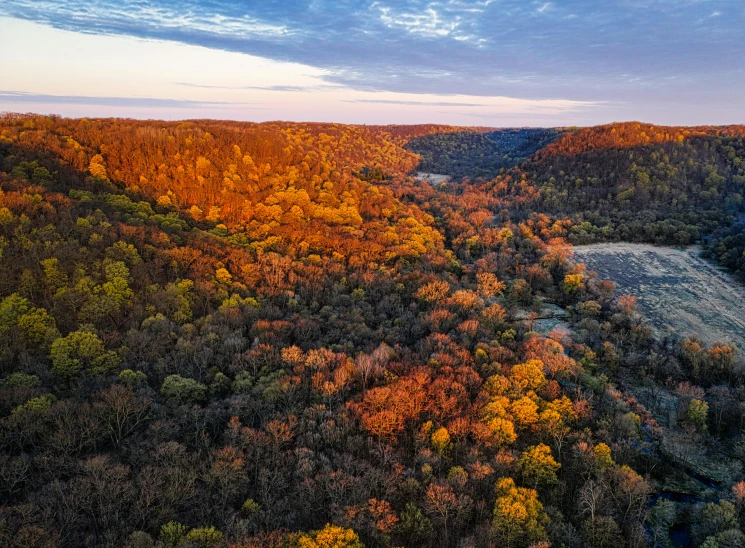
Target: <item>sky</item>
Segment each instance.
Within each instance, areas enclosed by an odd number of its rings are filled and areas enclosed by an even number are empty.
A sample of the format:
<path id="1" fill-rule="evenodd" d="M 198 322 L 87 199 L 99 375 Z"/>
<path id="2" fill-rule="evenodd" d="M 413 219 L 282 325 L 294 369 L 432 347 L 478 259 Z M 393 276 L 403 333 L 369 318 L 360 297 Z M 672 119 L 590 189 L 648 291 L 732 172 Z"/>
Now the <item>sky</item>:
<path id="1" fill-rule="evenodd" d="M 745 0 L 454 0 L 432 1 L 402 0 L 89 0 L 1 0 L 0 5 L 0 111 L 52 113 L 68 116 L 115 116 L 154 119 L 189 119 L 284 120 L 382 124 L 439 123 L 490 127 L 587 125 L 628 120 L 678 125 L 745 123 Z"/>

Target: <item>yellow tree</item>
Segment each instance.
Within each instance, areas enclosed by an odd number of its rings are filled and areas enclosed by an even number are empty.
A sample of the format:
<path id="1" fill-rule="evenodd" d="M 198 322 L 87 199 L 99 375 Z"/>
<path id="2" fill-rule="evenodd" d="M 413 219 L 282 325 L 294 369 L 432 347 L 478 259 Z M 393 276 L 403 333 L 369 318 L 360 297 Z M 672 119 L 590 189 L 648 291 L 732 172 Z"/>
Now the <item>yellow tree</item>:
<path id="1" fill-rule="evenodd" d="M 522 392 L 530 390 L 537 391 L 541 389 L 546 384 L 546 378 L 543 372 L 543 362 L 539 360 L 534 359 L 524 363 L 518 364 L 513 367 L 510 372 L 510 379 L 515 387 Z"/>
<path id="2" fill-rule="evenodd" d="M 443 280 L 438 280 L 426 284 L 420 287 L 414 295 L 415 298 L 430 303 L 442 300 L 448 293 L 450 289 L 450 286 L 448 282 Z"/>
<path id="3" fill-rule="evenodd" d="M 560 456 L 564 440 L 570 431 L 570 428 L 565 424 L 561 414 L 554 409 L 548 408 L 540 413 L 539 419 L 539 423 L 541 431 L 550 436 L 554 442 Z"/>
<path id="4" fill-rule="evenodd" d="M 541 444 L 527 448 L 520 457 L 518 463 L 525 481 L 531 483 L 536 487 L 539 485 L 548 485 L 557 482 L 556 471 L 562 466 L 553 459 L 550 447 L 544 444 Z"/>
<path id="5" fill-rule="evenodd" d="M 89 164 L 89 171 L 94 177 L 106 180 L 108 179 L 107 171 L 104 165 L 104 159 L 100 154 L 96 154 L 91 160 Z"/>
<path id="6" fill-rule="evenodd" d="M 512 548 L 526 546 L 532 543 L 541 541 L 546 538 L 545 524 L 549 521 L 538 498 L 537 490 L 517 487 L 511 478 L 501 478 L 496 484 L 497 496 L 494 509 L 493 530 L 501 547 Z"/>
<path id="7" fill-rule="evenodd" d="M 580 273 L 576 274 L 569 274 L 565 275 L 563 283 L 563 288 L 565 293 L 572 294 L 578 292 L 580 289 L 584 280 L 584 275 Z"/>
<path id="8" fill-rule="evenodd" d="M 431 441 L 434 448 L 441 456 L 445 456 L 449 451 L 452 447 L 451 440 L 449 433 L 447 429 L 443 427 L 441 427 L 434 432 L 431 437 Z"/>
<path id="9" fill-rule="evenodd" d="M 514 424 L 510 421 L 503 418 L 495 417 L 487 422 L 487 425 L 491 433 L 496 441 L 497 445 L 502 446 L 509 445 L 515 442 L 517 438 L 514 427 Z"/>
<path id="10" fill-rule="evenodd" d="M 598 467 L 602 469 L 609 468 L 615 465 L 614 461 L 613 461 L 610 448 L 607 444 L 601 442 L 594 446 L 594 452 L 595 462 Z"/>
<path id="11" fill-rule="evenodd" d="M 323 529 L 309 533 L 300 534 L 294 542 L 291 541 L 291 545 L 297 548 L 364 548 L 358 536 L 352 529 L 347 529 L 337 526 L 327 524 Z"/>
<path id="12" fill-rule="evenodd" d="M 503 322 L 506 317 L 506 312 L 504 308 L 497 303 L 493 303 L 482 310 L 481 315 L 482 320 L 489 328 L 494 328 Z"/>
<path id="13" fill-rule="evenodd" d="M 477 274 L 478 288 L 478 292 L 485 300 L 502 294 L 506 287 L 505 283 L 501 281 L 493 273 L 486 272 Z"/>
<path id="14" fill-rule="evenodd" d="M 520 429 L 525 429 L 538 422 L 538 405 L 529 397 L 526 396 L 513 402 L 510 406 L 510 410 L 515 422 Z"/>

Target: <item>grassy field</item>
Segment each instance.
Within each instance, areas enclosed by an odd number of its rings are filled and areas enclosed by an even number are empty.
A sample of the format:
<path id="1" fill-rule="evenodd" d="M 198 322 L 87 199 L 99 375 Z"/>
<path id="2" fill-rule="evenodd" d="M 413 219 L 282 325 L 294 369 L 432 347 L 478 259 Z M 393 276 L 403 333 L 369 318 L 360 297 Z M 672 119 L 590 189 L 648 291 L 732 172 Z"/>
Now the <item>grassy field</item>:
<path id="1" fill-rule="evenodd" d="M 712 264 L 699 256 L 700 249 L 696 247 L 682 248 L 657 247 L 645 244 L 610 243 L 575 247 L 576 260 L 586 263 L 588 270 L 597 271 L 601 278 L 612 280 L 617 284 L 618 293 L 627 293 L 637 296 L 640 308 L 661 335 L 670 334 L 681 336 L 695 333 L 708 343 L 723 341 L 736 344 L 741 351 L 745 350 L 745 286 Z"/>
<path id="2" fill-rule="evenodd" d="M 446 182 L 451 178 L 447 175 L 424 172 L 416 172 L 416 178 L 420 180 L 426 181 L 432 185 L 437 185 L 443 182 Z"/>

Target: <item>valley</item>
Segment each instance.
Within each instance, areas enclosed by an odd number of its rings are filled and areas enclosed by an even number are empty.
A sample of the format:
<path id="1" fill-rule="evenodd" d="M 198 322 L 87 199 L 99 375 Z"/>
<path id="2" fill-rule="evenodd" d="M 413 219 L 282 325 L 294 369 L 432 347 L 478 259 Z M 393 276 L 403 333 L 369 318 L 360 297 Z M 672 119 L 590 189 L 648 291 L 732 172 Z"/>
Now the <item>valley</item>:
<path id="1" fill-rule="evenodd" d="M 360 2 L 58 1 L 0 0 L 0 469 L 0 548 L 745 548 L 745 94 L 743 0 L 711 0 Z"/>
<path id="2" fill-rule="evenodd" d="M 258 547 L 532 547 L 663 546 L 682 536 L 694 545 L 742 541 L 740 509 L 745 509 L 743 357 L 743 286 L 698 256 L 698 248 L 660 247 L 703 241 L 712 257 L 736 273 L 743 243 L 733 224 L 745 196 L 745 127 L 676 128 L 628 123 L 581 129 L 479 131 L 448 126 L 355 126 L 305 123 L 159 122 L 8 114 L 0 117 L 0 538 L 1 546 Z M 679 339 L 695 331 L 700 341 Z"/>

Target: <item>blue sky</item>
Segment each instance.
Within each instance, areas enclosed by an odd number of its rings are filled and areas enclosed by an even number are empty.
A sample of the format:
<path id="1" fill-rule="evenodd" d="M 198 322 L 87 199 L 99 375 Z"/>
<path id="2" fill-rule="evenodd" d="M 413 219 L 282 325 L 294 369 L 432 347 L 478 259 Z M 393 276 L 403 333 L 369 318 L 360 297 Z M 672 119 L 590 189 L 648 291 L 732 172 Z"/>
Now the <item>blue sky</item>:
<path id="1" fill-rule="evenodd" d="M 0 6 L 0 71 L 7 76 L 0 85 L 0 110 L 45 110 L 73 115 L 126 115 L 149 118 L 187 118 L 294 119 L 368 123 L 438 122 L 473 125 L 581 125 L 631 119 L 674 124 L 745 123 L 745 0 L 455 0 L 435 2 L 389 0 L 329 1 L 95 0 L 83 1 L 3 0 Z"/>

